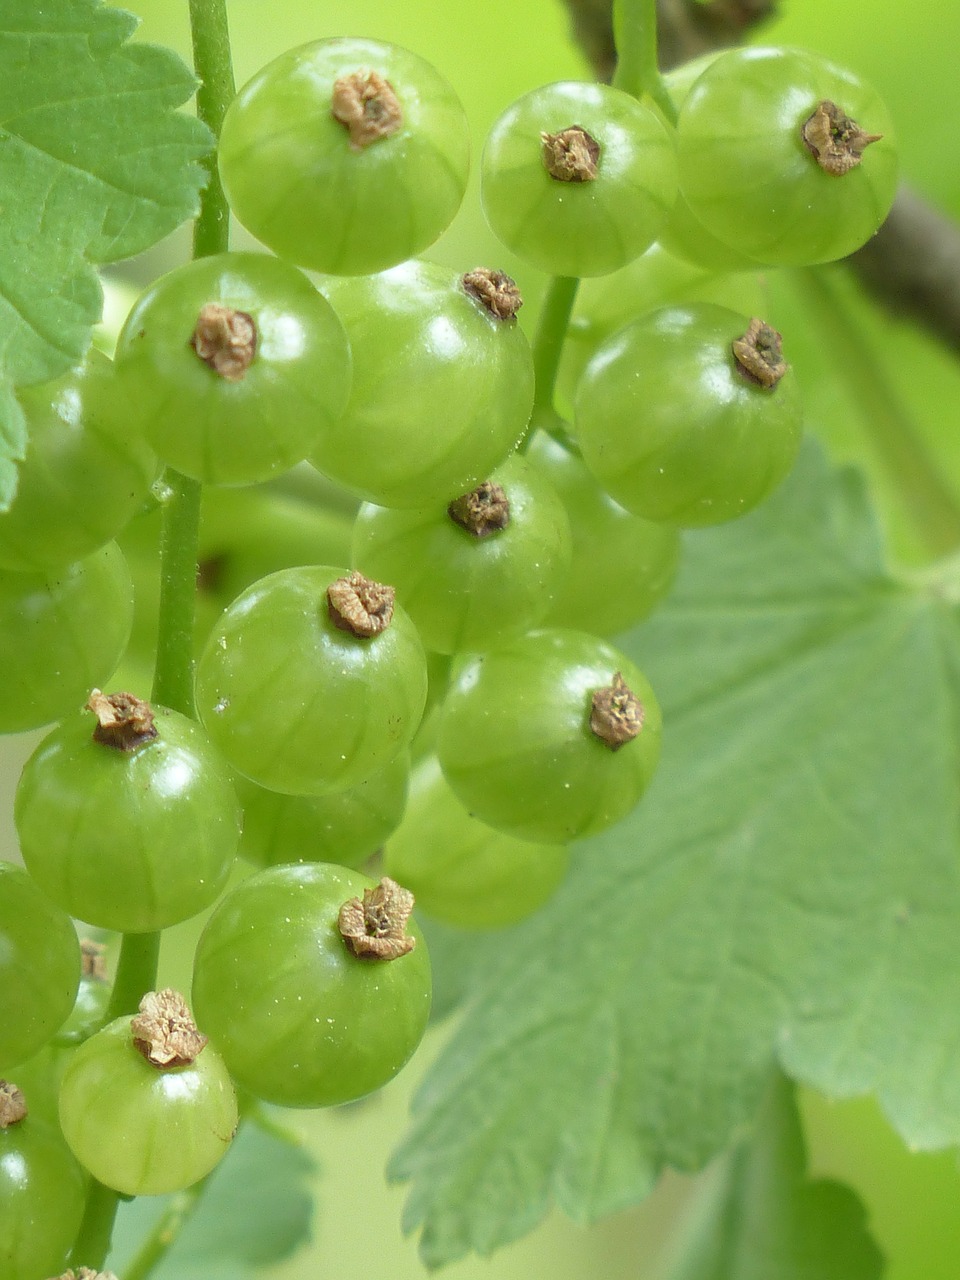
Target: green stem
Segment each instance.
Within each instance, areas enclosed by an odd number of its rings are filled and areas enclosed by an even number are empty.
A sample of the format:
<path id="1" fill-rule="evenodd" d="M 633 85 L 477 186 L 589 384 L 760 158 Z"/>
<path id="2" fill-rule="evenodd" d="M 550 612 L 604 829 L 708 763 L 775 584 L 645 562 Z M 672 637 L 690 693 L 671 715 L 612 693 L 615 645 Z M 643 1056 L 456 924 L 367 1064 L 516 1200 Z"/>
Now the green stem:
<path id="1" fill-rule="evenodd" d="M 160 932 L 123 935 L 117 969 L 107 1013 L 107 1022 L 119 1017 L 136 1013 L 141 999 L 147 993 L 155 989 L 161 936 Z"/>
<path id="2" fill-rule="evenodd" d="M 657 0 L 614 0 L 613 13 L 615 47 L 617 51 L 617 64 L 612 83 L 616 87 L 638 98 L 646 94 L 650 96 L 670 123 L 676 125 L 677 112 L 659 70 L 657 51 Z"/>
<path id="3" fill-rule="evenodd" d="M 124 1270 L 123 1280 L 144 1280 L 163 1259 L 176 1242 L 199 1203 L 212 1177 L 212 1172 L 187 1189 L 174 1195 L 135 1255 Z"/>
<path id="4" fill-rule="evenodd" d="M 85 1267 L 95 1272 L 101 1269 L 109 1252 L 119 1199 L 116 1192 L 91 1179 L 87 1195 L 83 1219 L 69 1260 L 72 1268 Z"/>
<path id="5" fill-rule="evenodd" d="M 960 504 L 938 469 L 897 390 L 867 339 L 827 270 L 811 269 L 796 273 L 827 350 L 833 352 L 851 388 L 876 455 L 892 481 L 913 524 L 934 557 L 945 555 L 960 546 Z"/>
<path id="6" fill-rule="evenodd" d="M 554 409 L 555 387 L 564 344 L 580 282 L 578 278 L 557 276 L 550 280 L 541 306 L 533 348 L 535 380 L 534 410 L 527 438 L 519 447 L 522 452 L 538 426 L 550 432 L 558 422 Z"/>
<path id="7" fill-rule="evenodd" d="M 226 5 L 226 0 L 190 0 L 189 4 L 195 72 L 200 82 L 196 95 L 197 115 L 218 139 L 225 113 L 235 93 Z M 194 259 L 226 251 L 229 241 L 229 210 L 219 177 L 215 153 L 204 162 L 210 178 L 202 197 L 201 211 L 194 228 Z"/>

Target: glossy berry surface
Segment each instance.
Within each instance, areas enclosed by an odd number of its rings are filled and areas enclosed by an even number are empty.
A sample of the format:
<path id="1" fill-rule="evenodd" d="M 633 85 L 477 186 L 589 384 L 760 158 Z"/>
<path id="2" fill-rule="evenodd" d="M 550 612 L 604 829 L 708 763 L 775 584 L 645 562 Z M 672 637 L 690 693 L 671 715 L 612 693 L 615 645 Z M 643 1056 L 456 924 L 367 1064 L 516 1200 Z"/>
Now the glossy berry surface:
<path id="1" fill-rule="evenodd" d="M 455 927 L 473 929 L 503 928 L 525 918 L 547 902 L 566 874 L 570 855 L 565 845 L 526 842 L 491 828 L 471 815 L 450 789 L 434 756 L 428 756 L 419 763 L 411 778 L 411 797 L 402 823 L 385 844 L 384 871 L 415 893 L 418 909 Z"/>
<path id="2" fill-rule="evenodd" d="M 472 532 L 443 504 L 423 510 L 401 511 L 364 504 L 354 525 L 353 561 L 361 571 L 393 583 L 428 649 L 448 654 L 486 649 L 521 634 L 542 619 L 558 592 L 571 559 L 571 534 L 566 510 L 548 479 L 518 454 L 510 456 L 471 500 L 478 513 L 479 533 Z M 490 527 L 483 526 L 483 508 L 495 509 Z"/>
<path id="3" fill-rule="evenodd" d="M 29 1110 L 25 1119 L 0 1130 L 0 1274 L 6 1280 L 39 1280 L 62 1272 L 81 1221 L 85 1196 L 85 1179 L 82 1170 L 54 1127 L 37 1119 Z"/>
<path id="4" fill-rule="evenodd" d="M 157 736 L 131 750 L 122 750 L 93 739 L 96 718 L 85 710 L 67 718 L 42 741 L 25 765 L 16 794 L 15 816 L 24 863 L 45 893 L 75 917 L 95 926 L 136 933 L 159 930 L 186 919 L 212 904 L 222 890 L 237 850 L 241 814 L 229 771 L 199 725 L 175 711 L 154 707 Z"/>
<path id="5" fill-rule="evenodd" d="M 414 923 L 407 926 L 417 945 L 406 954 L 392 960 L 360 959 L 350 953 L 337 927 L 341 905 L 375 886 L 373 881 L 358 872 L 326 864 L 307 864 L 262 870 L 229 892 L 218 906 L 200 938 L 195 959 L 193 1001 L 198 1021 L 217 1043 L 236 1081 L 258 1097 L 279 1105 L 305 1107 L 333 1105 L 359 1098 L 391 1080 L 413 1053 L 426 1026 L 431 996 L 430 966 L 426 948 Z"/>
<path id="6" fill-rule="evenodd" d="M 680 553 L 680 535 L 675 527 L 651 522 L 628 512 L 599 486 L 580 457 L 573 449 L 538 431 L 526 452 L 530 463 L 548 477 L 567 508 L 573 535 L 572 563 L 544 620 L 546 625 L 575 628 L 610 637 L 628 628 L 650 613 L 666 595 L 675 577 Z"/>
<path id="7" fill-rule="evenodd" d="M 560 276 L 594 276 L 614 271 L 642 253 L 653 242 L 677 195 L 677 168 L 673 139 L 659 116 L 649 107 L 624 92 L 605 85 L 569 81 L 543 86 L 525 95 L 507 109 L 492 128 L 483 152 L 481 194 L 484 212 L 494 232 L 508 248 L 540 270 Z"/>
<path id="8" fill-rule="evenodd" d="M 338 418 L 346 403 L 350 384 L 350 359 L 346 336 L 332 308 L 298 269 L 269 255 L 237 252 L 211 256 L 184 264 L 153 283 L 135 304 L 118 338 L 115 366 L 143 429 L 161 458 L 184 474 L 209 484 L 242 485 L 263 481 L 304 459 L 320 432 Z"/>
<path id="9" fill-rule="evenodd" d="M 524 840 L 561 843 L 603 830 L 630 812 L 645 790 L 659 760 L 661 719 L 658 703 L 645 677 L 625 655 L 594 635 L 565 629 L 541 629 L 488 653 L 464 660 L 457 670 L 441 713 L 437 738 L 437 756 L 450 787 L 469 812 L 488 825 Z M 590 728 L 594 695 L 611 686 L 618 672 L 639 702 L 639 732 L 614 750 Z"/>
<path id="10" fill-rule="evenodd" d="M 40 573 L 0 572 L 0 668 L 16 672 L 16 680 L 5 680 L 0 688 L 0 733 L 13 733 L 41 727 L 81 705 L 92 688 L 106 683 L 115 671 L 128 642 L 133 620 L 133 585 L 126 561 L 117 544 L 112 542 L 90 556 L 73 564 Z"/>
<path id="11" fill-rule="evenodd" d="M 72 1011 L 80 978 L 81 959 L 78 939 L 72 922 L 62 910 L 49 900 L 22 867 L 0 860 L 0 1072 L 15 1066 L 35 1054 L 58 1030 Z"/>
<path id="12" fill-rule="evenodd" d="M 731 345 L 748 331 L 749 319 L 714 305 L 702 304 L 653 312 L 621 330 L 599 348 L 579 382 L 575 407 L 575 431 L 585 462 L 603 488 L 626 509 L 647 519 L 689 527 L 719 523 L 744 514 L 769 494 L 791 469 L 801 437 L 801 412 L 794 376 L 789 367 L 774 386 L 761 386 L 742 372 Z"/>
<path id="13" fill-rule="evenodd" d="M 158 1195 L 183 1189 L 209 1173 L 228 1150 L 237 1125 L 236 1093 L 222 1059 L 214 1046 L 208 1043 L 191 1064 L 160 1069 L 149 1063 L 133 1042 L 130 1017 L 122 1017 L 108 1024 L 74 1051 L 63 1074 L 58 1112 L 64 1137 L 77 1159 L 98 1181 L 125 1195 Z"/>
<path id="14" fill-rule="evenodd" d="M 302 862 L 327 862 L 356 867 L 376 852 L 400 822 L 406 803 L 410 766 L 407 752 L 402 752 L 386 767 L 355 786 L 323 796 L 296 796 L 270 791 L 238 775 L 237 791 L 243 807 L 243 830 L 239 852 L 245 859 L 261 867 Z"/>
<path id="15" fill-rule="evenodd" d="M 281 570 L 255 583 L 226 609 L 210 635 L 197 665 L 197 711 L 216 746 L 236 769 L 260 785 L 290 794 L 315 795 L 356 785 L 383 768 L 409 745 L 424 710 L 427 681 L 424 649 L 413 624 L 398 605 L 388 626 L 377 634 L 362 639 L 339 627 L 330 614 L 327 591 L 347 571 L 323 565 Z"/>
<path id="16" fill-rule="evenodd" d="M 78 561 L 112 540 L 146 502 L 159 465 L 151 448 L 132 426 L 136 419 L 134 408 L 123 393 L 110 359 L 93 347 L 82 364 L 52 382 L 18 390 L 18 398 L 28 421 L 29 443 L 27 455 L 19 469 L 17 495 L 9 510 L 0 514 L 0 570 L 43 571 Z"/>
<path id="17" fill-rule="evenodd" d="M 354 362 L 353 385 L 346 413 L 322 432 L 310 459 L 323 473 L 365 499 L 383 506 L 409 508 L 445 503 L 481 482 L 502 462 L 524 431 L 533 403 L 534 372 L 530 345 L 515 319 L 497 317 L 463 287 L 461 275 L 427 262 L 409 262 L 392 270 L 363 279 L 325 280 L 321 286 L 342 320 L 349 336 Z"/>
<path id="18" fill-rule="evenodd" d="M 455 215 L 464 193 L 469 165 L 469 132 L 464 110 L 453 90 L 430 64 L 411 52 L 391 44 L 359 39 L 328 39 L 291 49 L 262 69 L 238 93 L 224 119 L 219 151 L 220 174 L 231 206 L 244 227 L 280 256 L 317 271 L 348 274 L 375 273 L 420 253 L 435 241 Z"/>
<path id="19" fill-rule="evenodd" d="M 690 87 L 677 123 L 681 192 L 694 219 L 740 253 L 773 265 L 800 265 L 826 262 L 846 256 L 863 244 L 880 228 L 895 194 L 898 164 L 891 120 L 882 100 L 856 76 L 811 52 L 780 48 L 747 48 L 730 51 L 715 59 Z M 865 145 L 857 165 L 837 174 L 823 168 L 803 138 L 804 125 L 822 102 L 834 103 L 843 119 L 854 122 L 867 136 L 881 135 L 878 140 Z"/>

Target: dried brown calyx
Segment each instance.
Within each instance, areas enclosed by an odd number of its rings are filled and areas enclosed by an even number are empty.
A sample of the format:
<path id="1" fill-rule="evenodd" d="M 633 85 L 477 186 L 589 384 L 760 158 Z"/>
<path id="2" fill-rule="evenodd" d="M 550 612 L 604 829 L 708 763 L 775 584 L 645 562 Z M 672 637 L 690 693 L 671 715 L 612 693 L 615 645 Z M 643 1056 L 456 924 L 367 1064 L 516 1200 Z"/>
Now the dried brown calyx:
<path id="1" fill-rule="evenodd" d="M 95 1271 L 86 1267 L 81 1267 L 76 1271 L 69 1269 L 56 1280 L 117 1280 L 116 1276 L 111 1272 L 105 1272 Z"/>
<path id="2" fill-rule="evenodd" d="M 149 1063 L 161 1069 L 170 1069 L 191 1064 L 207 1044 L 208 1038 L 198 1031 L 183 996 L 175 990 L 167 988 L 160 991 L 147 993 L 140 1002 L 139 1012 L 130 1022 L 135 1046 Z"/>
<path id="3" fill-rule="evenodd" d="M 97 718 L 97 724 L 93 732 L 93 739 L 102 745 L 130 753 L 158 736 L 150 704 L 125 691 L 105 696 L 100 690 L 93 690 L 86 704 L 86 709 L 92 711 Z"/>
<path id="4" fill-rule="evenodd" d="M 80 943 L 81 961 L 81 973 L 83 977 L 103 982 L 107 981 L 107 971 L 104 957 L 105 953 L 105 946 L 88 939 L 81 939 Z"/>
<path id="5" fill-rule="evenodd" d="M 610 685 L 597 690 L 593 695 L 591 705 L 590 730 L 614 752 L 638 736 L 642 729 L 644 721 L 644 707 L 640 700 L 624 682 L 621 672 L 616 672 Z"/>
<path id="6" fill-rule="evenodd" d="M 449 516 L 452 520 L 477 538 L 484 538 L 506 528 L 510 521 L 510 506 L 506 493 L 500 485 L 488 481 L 482 483 L 473 490 L 450 503 L 447 509 Z"/>
<path id="7" fill-rule="evenodd" d="M 395 588 L 369 579 L 354 571 L 330 584 L 327 590 L 329 616 L 337 628 L 348 632 L 358 638 L 371 638 L 386 629 L 392 620 L 395 601 Z"/>
<path id="8" fill-rule="evenodd" d="M 350 149 L 360 151 L 381 139 L 388 137 L 402 127 L 403 119 L 401 105 L 391 84 L 377 72 L 369 69 L 360 69 L 340 77 L 334 82 L 331 106 L 333 116 L 348 129 Z"/>
<path id="9" fill-rule="evenodd" d="M 462 275 L 461 284 L 465 291 L 479 302 L 498 320 L 511 320 L 515 318 L 522 304 L 522 297 L 515 281 L 504 272 L 485 268 L 477 268 Z"/>
<path id="10" fill-rule="evenodd" d="M 4 1130 L 21 1122 L 29 1114 L 24 1095 L 17 1085 L 0 1078 L 0 1130 Z"/>
<path id="11" fill-rule="evenodd" d="M 216 302 L 210 302 L 201 307 L 190 343 L 199 358 L 227 381 L 241 381 L 256 356 L 258 335 L 255 323 L 251 315 Z"/>
<path id="12" fill-rule="evenodd" d="M 866 133 L 832 101 L 822 100 L 802 126 L 801 135 L 804 143 L 824 171 L 834 176 L 842 176 L 860 164 L 863 152 L 871 144 L 881 139 L 883 135 Z"/>
<path id="13" fill-rule="evenodd" d="M 580 125 L 572 125 L 556 134 L 541 132 L 541 154 L 544 166 L 551 177 L 558 181 L 575 183 L 593 181 L 598 175 L 601 148 L 599 142 Z"/>
<path id="14" fill-rule="evenodd" d="M 789 368 L 783 357 L 781 335 L 770 326 L 754 316 L 750 322 L 747 332 L 732 343 L 732 351 L 739 371 L 749 380 L 767 389 L 774 388 Z"/>
<path id="15" fill-rule="evenodd" d="M 388 877 L 384 877 L 374 888 L 365 890 L 362 898 L 349 899 L 340 909 L 338 919 L 339 931 L 347 946 L 356 957 L 366 959 L 394 960 L 413 950 L 417 940 L 404 932 L 414 905 L 413 894 Z"/>

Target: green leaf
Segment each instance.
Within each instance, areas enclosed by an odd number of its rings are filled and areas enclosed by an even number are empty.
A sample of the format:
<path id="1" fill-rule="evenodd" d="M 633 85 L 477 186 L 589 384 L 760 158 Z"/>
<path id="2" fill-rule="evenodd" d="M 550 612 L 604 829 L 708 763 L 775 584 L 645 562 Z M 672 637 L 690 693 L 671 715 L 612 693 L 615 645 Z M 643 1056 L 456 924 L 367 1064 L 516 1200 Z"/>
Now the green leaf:
<path id="1" fill-rule="evenodd" d="M 765 506 L 742 521 L 689 536 L 682 579 L 668 605 L 623 646 L 648 673 L 665 707 L 665 754 L 650 793 L 626 823 L 579 848 L 570 877 L 550 909 L 488 948 L 467 1015 L 418 1094 L 414 1129 L 393 1163 L 392 1176 L 412 1180 L 405 1226 L 421 1227 L 424 1259 L 438 1265 L 471 1250 L 487 1252 L 527 1231 L 554 1201 L 576 1219 L 589 1219 L 638 1201 L 663 1165 L 696 1170 L 722 1150 L 758 1107 L 773 1061 L 830 1095 L 874 1091 L 908 1143 L 930 1147 L 960 1141 L 960 1058 L 952 1049 L 960 960 L 960 630 L 948 585 L 898 583 L 885 571 L 878 535 L 857 475 L 831 472 L 811 443 L 787 485 Z"/>
<path id="2" fill-rule="evenodd" d="M 880 1280 L 884 1261 L 867 1230 L 862 1205 L 850 1188 L 831 1180 L 807 1180 L 804 1144 L 791 1085 L 778 1073 L 760 1111 L 752 1136 L 719 1160 L 702 1178 L 690 1215 L 666 1275 L 667 1280 Z"/>
<path id="3" fill-rule="evenodd" d="M 313 1162 L 297 1144 L 251 1122 L 243 1125 L 229 1153 L 213 1174 L 197 1208 L 163 1261 L 150 1274 L 158 1280 L 248 1280 L 261 1270 L 287 1258 L 309 1240 L 313 1203 L 312 1192 Z M 177 1197 L 137 1199 L 121 1207 L 109 1262 L 112 1269 L 122 1276 L 147 1236 Z"/>
<path id="4" fill-rule="evenodd" d="M 158 47 L 127 43 L 139 20 L 131 14 L 100 5 L 99 0 L 59 0 L 54 4 L 37 4 L 35 0 L 7 0 L 0 15 L 0 234 L 0 373 L 17 385 L 47 380 L 66 370 L 84 354 L 103 302 L 93 264 L 111 262 L 147 249 L 196 212 L 205 174 L 198 161 L 210 152 L 213 139 L 200 121 L 176 111 L 196 88 L 192 74 L 173 52 Z"/>

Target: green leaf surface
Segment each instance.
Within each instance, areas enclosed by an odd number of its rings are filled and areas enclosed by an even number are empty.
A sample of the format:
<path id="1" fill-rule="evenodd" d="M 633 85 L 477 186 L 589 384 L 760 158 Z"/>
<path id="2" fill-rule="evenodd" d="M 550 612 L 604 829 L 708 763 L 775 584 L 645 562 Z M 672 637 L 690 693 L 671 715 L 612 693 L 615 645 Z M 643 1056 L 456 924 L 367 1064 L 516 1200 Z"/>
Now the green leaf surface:
<path id="1" fill-rule="evenodd" d="M 833 1180 L 807 1180 L 804 1144 L 792 1086 L 778 1074 L 761 1108 L 752 1135 L 719 1160 L 703 1176 L 665 1280 L 880 1280 L 884 1262 L 866 1227 L 863 1207 L 851 1189 Z"/>
<path id="2" fill-rule="evenodd" d="M 650 677 L 664 707 L 664 758 L 649 794 L 627 822 L 578 848 L 571 875 L 550 909 L 488 947 L 465 1019 L 421 1088 L 412 1133 L 394 1160 L 392 1175 L 412 1181 L 405 1226 L 422 1228 L 423 1255 L 430 1265 L 494 1248 L 528 1231 L 552 1202 L 584 1221 L 641 1199 L 663 1165 L 696 1170 L 721 1151 L 755 1112 L 776 1058 L 796 1077 L 834 1096 L 874 1091 L 907 1142 L 928 1148 L 960 1141 L 960 1063 L 955 996 L 960 984 L 960 626 L 946 586 L 899 583 L 888 574 L 861 480 L 851 472 L 831 473 L 811 442 L 789 482 L 769 503 L 742 521 L 689 536 L 681 579 L 668 605 L 623 645 Z"/>
<path id="3" fill-rule="evenodd" d="M 147 249 L 196 212 L 205 174 L 198 161 L 211 150 L 210 132 L 197 120 L 174 110 L 192 95 L 196 81 L 178 56 L 163 48 L 128 43 L 139 19 L 93 0 L 61 0 L 45 5 L 32 0 L 6 0 L 0 12 L 0 340 L 0 373 L 17 385 L 47 380 L 66 370 L 84 354 L 101 309 L 101 292 L 93 264 L 111 262 Z"/>
<path id="4" fill-rule="evenodd" d="M 297 1144 L 251 1122 L 243 1125 L 230 1151 L 211 1177 L 210 1184 L 170 1251 L 150 1275 L 157 1280 L 248 1280 L 263 1269 L 292 1256 L 310 1237 L 313 1202 L 312 1194 L 313 1162 Z M 121 1206 L 109 1263 L 121 1277 L 140 1247 L 176 1197 L 140 1198 Z"/>

